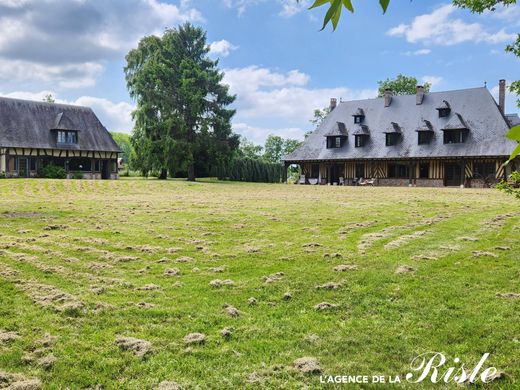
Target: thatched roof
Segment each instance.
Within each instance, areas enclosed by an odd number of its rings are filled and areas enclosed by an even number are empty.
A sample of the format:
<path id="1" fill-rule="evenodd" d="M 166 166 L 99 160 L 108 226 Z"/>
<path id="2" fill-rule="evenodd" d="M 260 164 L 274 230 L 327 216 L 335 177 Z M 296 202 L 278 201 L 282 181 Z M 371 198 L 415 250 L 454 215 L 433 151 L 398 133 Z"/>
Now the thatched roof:
<path id="1" fill-rule="evenodd" d="M 120 152 L 119 148 L 112 138 L 110 134 L 90 108 L 86 107 L 24 100 L 6 98 L 0 97 L 0 147 L 38 148 L 43 149 L 60 149 L 57 144 L 56 130 L 71 130 L 78 131 L 78 144 L 68 146 L 76 150 L 93 151 Z"/>

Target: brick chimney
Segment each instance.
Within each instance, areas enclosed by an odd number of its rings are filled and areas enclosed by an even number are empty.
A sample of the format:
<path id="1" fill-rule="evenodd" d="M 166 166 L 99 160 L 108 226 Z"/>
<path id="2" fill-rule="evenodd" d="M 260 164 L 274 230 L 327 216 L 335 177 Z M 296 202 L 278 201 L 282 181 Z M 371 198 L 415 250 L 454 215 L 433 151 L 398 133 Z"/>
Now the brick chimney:
<path id="1" fill-rule="evenodd" d="M 336 108 L 337 104 L 337 99 L 335 98 L 331 98 L 330 100 L 330 104 L 329 108 L 331 112 L 332 111 Z"/>
<path id="2" fill-rule="evenodd" d="M 416 105 L 421 105 L 423 101 L 424 97 L 424 87 L 420 85 L 417 85 L 416 88 Z"/>
<path id="3" fill-rule="evenodd" d="M 384 101 L 385 107 L 389 107 L 391 104 L 393 94 L 392 90 L 387 88 L 384 92 Z"/>
<path id="4" fill-rule="evenodd" d="M 502 114 L 505 114 L 505 94 L 506 84 L 506 80 L 502 79 L 500 80 L 499 81 L 499 100 L 498 107 Z"/>

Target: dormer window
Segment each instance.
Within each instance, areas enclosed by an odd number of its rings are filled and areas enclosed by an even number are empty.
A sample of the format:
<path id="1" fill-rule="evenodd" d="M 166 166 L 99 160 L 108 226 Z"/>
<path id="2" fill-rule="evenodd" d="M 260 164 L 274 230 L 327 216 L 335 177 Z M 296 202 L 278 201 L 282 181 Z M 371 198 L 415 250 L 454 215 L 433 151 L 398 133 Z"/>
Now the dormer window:
<path id="1" fill-rule="evenodd" d="M 456 113 L 446 126 L 442 129 L 444 133 L 443 138 L 444 144 L 451 144 L 464 143 L 466 139 L 470 129 L 460 114 Z"/>
<path id="2" fill-rule="evenodd" d="M 444 99 L 442 103 L 439 107 L 435 108 L 438 110 L 440 118 L 449 116 L 451 112 L 451 108 L 449 103 L 445 100 Z"/>
<path id="3" fill-rule="evenodd" d="M 422 145 L 430 143 L 433 137 L 434 131 L 433 132 L 433 127 L 430 121 L 422 119 L 422 125 L 421 125 L 415 130 L 418 134 L 418 145 Z"/>
<path id="4" fill-rule="evenodd" d="M 395 122 L 391 122 L 391 126 L 385 131 L 386 139 L 386 146 L 392 146 L 397 145 L 398 142 L 401 135 L 401 130 L 400 126 L 396 123 Z"/>
<path id="5" fill-rule="evenodd" d="M 356 124 L 360 124 L 364 121 L 365 113 L 364 115 L 364 110 L 360 108 L 359 107 L 353 115 L 352 115 L 354 119 L 354 123 Z"/>
<path id="6" fill-rule="evenodd" d="M 72 131 L 58 130 L 57 133 L 57 143 L 62 144 L 77 144 L 77 133 L 76 131 Z"/>
<path id="7" fill-rule="evenodd" d="M 368 135 L 356 135 L 355 138 L 355 147 L 364 147 L 367 141 L 368 137 Z"/>
<path id="8" fill-rule="evenodd" d="M 343 147 L 347 137 L 341 136 L 328 136 L 327 139 L 327 147 L 328 149 L 333 148 L 339 148 Z"/>

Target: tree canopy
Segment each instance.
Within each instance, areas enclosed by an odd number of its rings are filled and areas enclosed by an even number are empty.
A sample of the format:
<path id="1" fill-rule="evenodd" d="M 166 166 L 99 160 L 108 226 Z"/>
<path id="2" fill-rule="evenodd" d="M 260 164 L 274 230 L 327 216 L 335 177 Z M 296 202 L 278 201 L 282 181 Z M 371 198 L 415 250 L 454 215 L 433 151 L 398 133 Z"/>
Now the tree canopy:
<path id="1" fill-rule="evenodd" d="M 218 68 L 218 62 L 208 58 L 209 49 L 205 32 L 200 28 L 187 23 L 175 29 L 166 29 L 162 37 L 148 36 L 141 39 L 137 47 L 129 52 L 126 57 L 125 76 L 130 95 L 136 102 L 136 108 L 133 113 L 134 127 L 132 139 L 140 169 L 143 173 L 153 170 L 160 171 L 160 178 L 166 179 L 168 172 L 172 175 L 180 171 L 187 172 L 188 180 L 195 180 L 196 166 L 209 171 L 212 165 L 222 164 L 230 160 L 239 143 L 238 135 L 232 134 L 231 119 L 235 112 L 227 107 L 234 101 L 235 97 L 229 94 L 227 85 L 222 84 L 223 74 Z"/>
<path id="2" fill-rule="evenodd" d="M 391 89 L 394 95 L 399 95 L 416 94 L 416 86 L 418 85 L 418 81 L 416 77 L 399 74 L 395 79 L 387 79 L 383 81 L 378 81 L 378 96 L 380 97 L 384 96 L 385 89 Z M 429 92 L 431 85 L 427 82 L 422 84 L 425 92 Z"/>

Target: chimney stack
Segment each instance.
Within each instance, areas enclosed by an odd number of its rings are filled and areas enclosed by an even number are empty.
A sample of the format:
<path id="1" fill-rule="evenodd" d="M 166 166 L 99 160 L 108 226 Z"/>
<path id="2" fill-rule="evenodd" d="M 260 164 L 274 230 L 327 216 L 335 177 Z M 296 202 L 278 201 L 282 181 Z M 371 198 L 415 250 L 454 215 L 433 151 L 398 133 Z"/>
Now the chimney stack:
<path id="1" fill-rule="evenodd" d="M 506 80 L 502 79 L 500 80 L 499 81 L 499 100 L 498 107 L 502 114 L 505 114 L 505 94 L 506 84 Z"/>
<path id="2" fill-rule="evenodd" d="M 416 88 L 416 105 L 421 105 L 423 101 L 424 97 L 424 87 L 420 85 L 417 85 Z"/>
<path id="3" fill-rule="evenodd" d="M 337 104 L 337 99 L 335 98 L 331 98 L 330 101 L 330 108 L 329 106 L 330 111 L 332 111 L 336 108 Z"/>
<path id="4" fill-rule="evenodd" d="M 393 94 L 392 90 L 387 88 L 384 92 L 384 101 L 385 107 L 389 107 L 391 103 Z"/>

